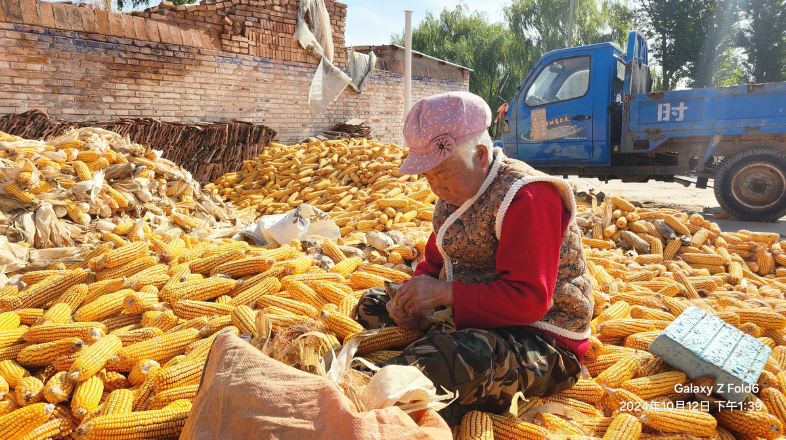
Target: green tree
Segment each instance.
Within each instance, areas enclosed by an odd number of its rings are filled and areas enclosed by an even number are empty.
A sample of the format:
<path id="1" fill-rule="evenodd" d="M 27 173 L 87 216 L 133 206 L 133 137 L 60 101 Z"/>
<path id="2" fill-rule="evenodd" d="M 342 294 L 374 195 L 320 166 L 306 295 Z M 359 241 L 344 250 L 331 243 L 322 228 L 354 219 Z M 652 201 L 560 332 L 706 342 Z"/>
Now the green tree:
<path id="1" fill-rule="evenodd" d="M 682 79 L 691 77 L 691 65 L 695 65 L 699 59 L 706 40 L 706 32 L 710 29 L 717 0 L 641 0 L 640 17 L 644 32 L 653 42 L 653 55 L 660 65 L 662 78 L 661 87 L 663 91 L 668 91 Z"/>
<path id="2" fill-rule="evenodd" d="M 705 88 L 719 85 L 718 73 L 722 63 L 724 68 L 734 70 L 730 65 L 739 59 L 733 57 L 731 52 L 736 45 L 739 33 L 739 8 L 737 0 L 715 0 L 715 4 L 711 3 L 707 6 L 712 8 L 712 15 L 709 19 L 702 35 L 702 43 L 694 59 L 689 64 L 689 79 L 688 84 L 690 88 Z"/>
<path id="3" fill-rule="evenodd" d="M 487 16 L 476 11 L 470 12 L 468 7 L 462 4 L 451 10 L 446 8 L 437 16 L 430 12 L 426 12 L 426 17 L 414 27 L 412 35 L 412 49 L 457 64 L 473 69 L 470 79 L 469 91 L 485 98 L 494 111 L 501 104 L 494 92 L 503 74 L 505 62 L 504 52 L 509 36 L 503 23 L 489 23 Z M 392 35 L 392 44 L 404 45 L 404 33 Z"/>
<path id="4" fill-rule="evenodd" d="M 473 69 L 470 79 L 469 90 L 486 99 L 494 112 L 503 103 L 496 95 L 496 89 L 505 73 L 511 73 L 510 78 L 500 95 L 507 99 L 511 98 L 529 71 L 542 55 L 549 51 L 567 47 L 567 32 L 569 0 L 515 0 L 504 9 L 505 23 L 491 23 L 486 15 L 469 9 L 464 3 L 451 10 L 445 8 L 438 16 L 428 11 L 425 18 L 413 27 L 412 42 L 413 50 Z M 581 45 L 612 41 L 624 44 L 631 21 L 635 18 L 631 8 L 627 4 L 612 0 L 603 0 L 599 4 L 594 0 L 577 0 L 575 8 L 574 31 L 574 45 Z M 395 44 L 404 45 L 404 33 L 392 35 L 391 41 Z"/>
<path id="5" fill-rule="evenodd" d="M 744 2 L 743 11 L 744 17 L 740 44 L 747 54 L 747 60 L 751 67 L 753 80 L 757 83 L 786 81 L 786 0 L 748 0 Z"/>

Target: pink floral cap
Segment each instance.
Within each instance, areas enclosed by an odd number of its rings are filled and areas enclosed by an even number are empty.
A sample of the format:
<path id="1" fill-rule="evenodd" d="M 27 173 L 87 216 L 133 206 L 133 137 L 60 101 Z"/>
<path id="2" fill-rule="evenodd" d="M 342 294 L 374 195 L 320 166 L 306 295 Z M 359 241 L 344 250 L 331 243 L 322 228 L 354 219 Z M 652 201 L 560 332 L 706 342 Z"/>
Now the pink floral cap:
<path id="1" fill-rule="evenodd" d="M 477 95 L 467 92 L 447 92 L 419 100 L 410 110 L 405 121 L 403 131 L 409 154 L 399 169 L 400 174 L 420 174 L 433 168 L 452 154 L 456 146 L 477 136 L 491 125 L 491 110 L 485 101 Z"/>

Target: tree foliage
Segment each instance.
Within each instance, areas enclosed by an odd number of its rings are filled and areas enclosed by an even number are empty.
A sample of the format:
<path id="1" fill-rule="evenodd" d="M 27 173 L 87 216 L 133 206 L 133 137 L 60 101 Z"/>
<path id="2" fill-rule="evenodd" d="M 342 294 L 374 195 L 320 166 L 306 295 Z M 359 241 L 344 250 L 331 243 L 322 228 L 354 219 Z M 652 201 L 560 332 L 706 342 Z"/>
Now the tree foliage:
<path id="1" fill-rule="evenodd" d="M 425 18 L 413 27 L 412 42 L 413 50 L 473 69 L 470 79 L 469 90 L 487 100 L 493 111 L 503 103 L 496 95 L 496 90 L 505 72 L 510 73 L 511 77 L 500 95 L 508 100 L 512 96 L 529 71 L 544 53 L 567 46 L 567 31 L 569 0 L 514 0 L 504 10 L 505 21 L 501 23 L 491 23 L 485 14 L 470 10 L 466 5 L 461 4 L 452 10 L 445 8 L 438 16 L 428 11 Z M 624 44 L 631 20 L 635 17 L 631 9 L 624 4 L 608 0 L 596 5 L 595 0 L 576 0 L 575 10 L 573 44 L 580 45 L 612 41 Z M 392 43 L 404 45 L 404 33 L 392 35 Z"/>
<path id="2" fill-rule="evenodd" d="M 746 0 L 742 6 L 743 23 L 740 38 L 740 46 L 745 50 L 750 67 L 752 79 L 757 83 L 781 81 L 786 81 L 786 0 Z"/>

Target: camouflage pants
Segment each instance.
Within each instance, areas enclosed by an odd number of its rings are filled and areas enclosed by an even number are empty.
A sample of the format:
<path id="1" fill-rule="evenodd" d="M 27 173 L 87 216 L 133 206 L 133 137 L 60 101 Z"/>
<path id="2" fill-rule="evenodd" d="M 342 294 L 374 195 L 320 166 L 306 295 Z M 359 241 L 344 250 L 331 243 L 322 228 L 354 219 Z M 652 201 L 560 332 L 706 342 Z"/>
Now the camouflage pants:
<path id="1" fill-rule="evenodd" d="M 491 329 L 465 329 L 448 333 L 437 331 L 428 332 L 425 337 L 409 345 L 402 354 L 377 365 L 418 365 L 437 388 L 443 387 L 458 394 L 460 404 L 482 404 L 499 411 L 507 409 L 515 393 L 521 391 L 526 397 L 535 396 L 545 397 L 573 387 L 581 372 L 580 362 L 572 351 L 558 346 L 552 337 L 539 331 L 522 326 L 511 326 Z M 359 321 L 364 327 L 369 329 L 395 325 L 385 306 L 390 298 L 378 289 L 369 289 L 360 299 L 357 310 Z"/>

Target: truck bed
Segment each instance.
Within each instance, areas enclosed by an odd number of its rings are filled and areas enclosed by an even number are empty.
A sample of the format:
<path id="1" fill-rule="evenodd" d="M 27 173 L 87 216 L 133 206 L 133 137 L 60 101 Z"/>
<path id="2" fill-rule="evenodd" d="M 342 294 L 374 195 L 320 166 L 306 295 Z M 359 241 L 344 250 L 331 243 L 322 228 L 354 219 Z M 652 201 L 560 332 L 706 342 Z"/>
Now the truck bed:
<path id="1" fill-rule="evenodd" d="M 621 153 L 639 153 L 651 151 L 671 138 L 680 137 L 704 137 L 755 134 L 783 134 L 786 130 L 786 82 L 741 86 L 650 93 L 625 96 L 623 113 L 623 132 Z"/>

